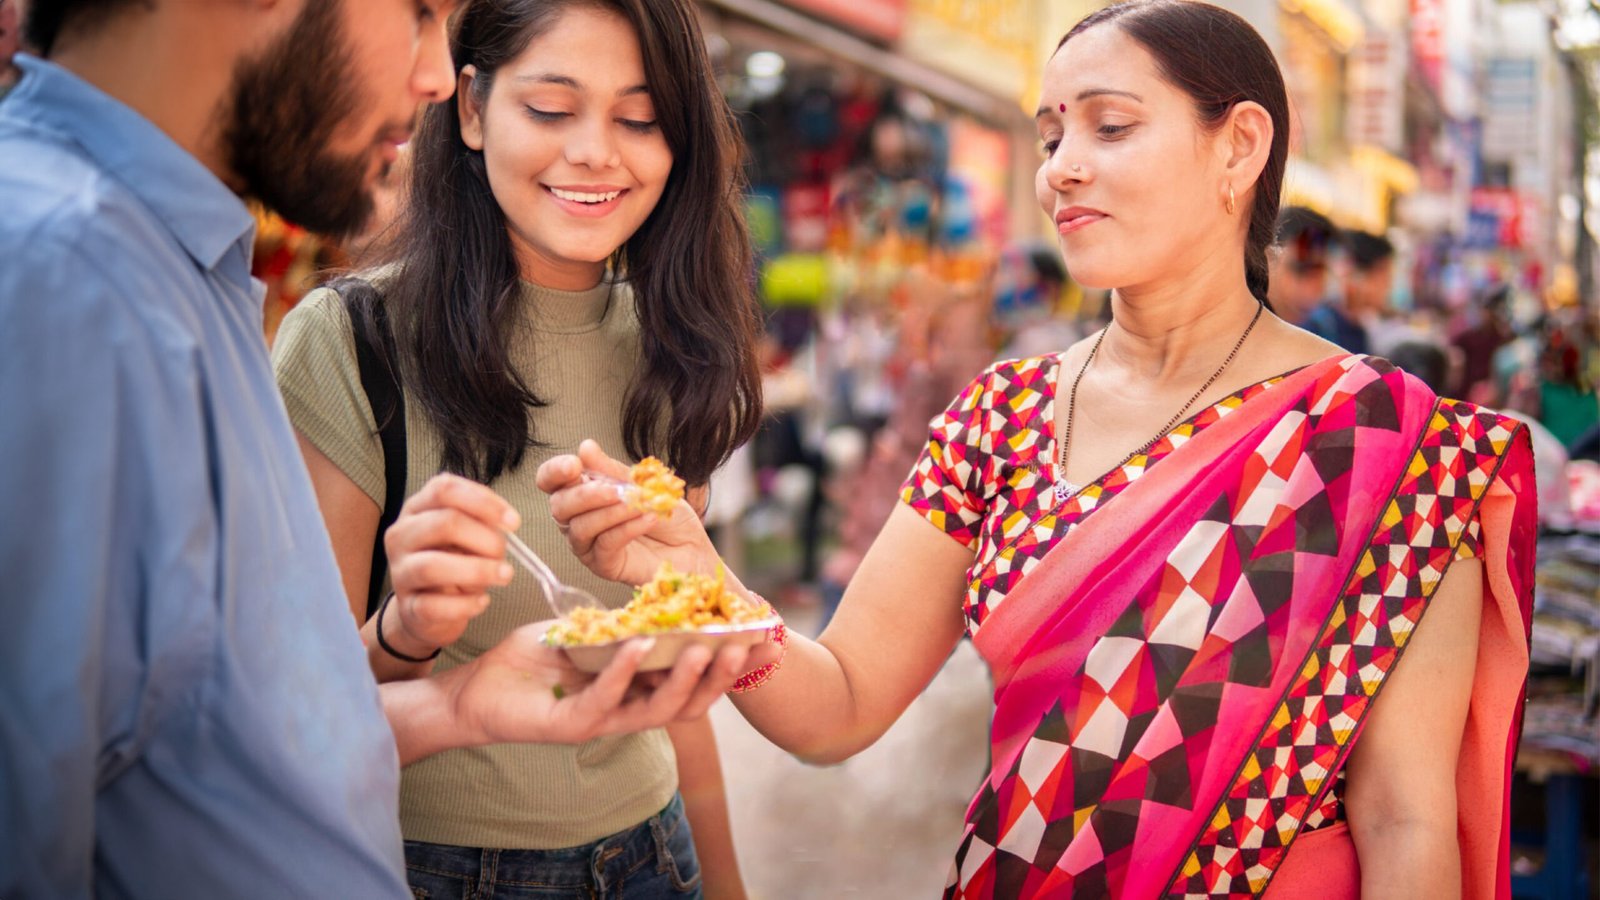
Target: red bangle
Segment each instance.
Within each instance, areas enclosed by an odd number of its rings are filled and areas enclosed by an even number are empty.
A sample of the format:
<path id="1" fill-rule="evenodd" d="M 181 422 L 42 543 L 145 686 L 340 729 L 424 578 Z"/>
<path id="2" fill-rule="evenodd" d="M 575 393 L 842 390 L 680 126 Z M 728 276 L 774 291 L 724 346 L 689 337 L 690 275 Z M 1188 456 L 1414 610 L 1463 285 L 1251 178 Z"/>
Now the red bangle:
<path id="1" fill-rule="evenodd" d="M 785 625 L 781 621 L 768 631 L 768 641 L 780 645 L 780 655 L 777 660 L 746 673 L 736 680 L 727 693 L 743 693 L 756 689 L 765 683 L 781 666 L 788 641 Z"/>

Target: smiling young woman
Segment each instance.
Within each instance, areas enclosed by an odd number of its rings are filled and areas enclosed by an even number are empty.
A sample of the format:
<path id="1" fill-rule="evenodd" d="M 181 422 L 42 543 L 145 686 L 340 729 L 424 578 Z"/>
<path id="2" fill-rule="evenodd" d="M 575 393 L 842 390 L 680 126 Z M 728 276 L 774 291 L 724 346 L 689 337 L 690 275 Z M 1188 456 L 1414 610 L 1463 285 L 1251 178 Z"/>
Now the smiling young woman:
<path id="1" fill-rule="evenodd" d="M 749 283 L 750 245 L 741 217 L 738 138 L 713 76 L 692 5 L 682 0 L 474 0 L 461 14 L 452 40 L 456 94 L 426 112 L 411 146 L 412 178 L 392 264 L 363 275 L 393 331 L 393 346 L 369 342 L 403 393 L 406 495 L 441 468 L 489 484 L 523 514 L 519 535 L 565 580 L 616 606 L 628 600 L 629 586 L 599 579 L 573 559 L 533 483 L 536 465 L 592 436 L 617 456 L 663 458 L 688 481 L 697 504 L 712 471 L 756 429 L 761 400 L 755 352 L 761 317 Z M 632 898 L 697 895 L 703 881 L 711 896 L 742 897 L 708 722 L 575 746 L 498 745 L 443 753 L 403 771 L 401 810 L 412 884 L 432 896 L 489 896 L 510 882 L 552 884 Z M 508 573 L 486 606 L 447 596 L 398 596 L 369 620 L 369 581 L 386 493 L 386 455 L 377 436 L 386 418 L 370 409 L 346 299 L 328 289 L 309 296 L 285 321 L 275 348 L 275 367 L 337 552 L 352 612 L 364 622 L 371 664 L 381 680 L 463 665 L 519 625 L 553 617 L 534 580 Z"/>
<path id="2" fill-rule="evenodd" d="M 1207 897 L 1506 896 L 1506 788 L 1527 654 L 1533 530 L 1531 454 L 1525 429 L 1511 419 L 1437 396 L 1384 360 L 1344 353 L 1271 313 L 1268 262 L 1287 154 L 1288 104 L 1281 74 L 1265 41 L 1237 14 L 1190 0 L 1133 0 L 1092 13 L 1065 37 L 1045 67 L 1037 123 L 1045 156 L 1035 182 L 1041 207 L 1056 225 L 1065 266 L 1081 284 L 1113 290 L 1111 325 L 1061 353 L 995 364 L 932 422 L 928 447 L 906 481 L 899 506 L 851 581 L 837 614 L 818 641 L 791 634 L 781 669 L 734 703 L 765 736 L 796 755 L 835 762 L 873 743 L 922 689 L 965 633 L 990 664 L 997 689 L 990 772 L 975 797 L 948 882 L 948 897 Z M 663 557 L 683 569 L 710 571 L 715 552 L 691 516 L 650 523 L 578 479 L 578 460 L 552 459 L 539 475 L 575 551 L 595 569 L 637 578 Z M 598 448 L 584 447 L 583 465 L 608 465 Z"/>

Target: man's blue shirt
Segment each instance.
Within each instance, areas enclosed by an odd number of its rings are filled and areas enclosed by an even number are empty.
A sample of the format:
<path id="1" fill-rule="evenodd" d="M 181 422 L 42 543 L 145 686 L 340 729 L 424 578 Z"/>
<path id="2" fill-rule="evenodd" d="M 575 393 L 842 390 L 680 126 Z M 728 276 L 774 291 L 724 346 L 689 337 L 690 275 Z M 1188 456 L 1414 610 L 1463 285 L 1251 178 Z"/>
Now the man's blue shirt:
<path id="1" fill-rule="evenodd" d="M 224 184 L 147 119 L 56 65 L 22 56 L 23 80 L 0 104 L 0 537 L 0 577 L 5 578 L 0 665 L 0 898 L 407 897 L 397 816 L 398 763 L 308 478 L 274 382 L 262 336 L 261 290 L 248 274 L 254 223 L 243 204 Z"/>

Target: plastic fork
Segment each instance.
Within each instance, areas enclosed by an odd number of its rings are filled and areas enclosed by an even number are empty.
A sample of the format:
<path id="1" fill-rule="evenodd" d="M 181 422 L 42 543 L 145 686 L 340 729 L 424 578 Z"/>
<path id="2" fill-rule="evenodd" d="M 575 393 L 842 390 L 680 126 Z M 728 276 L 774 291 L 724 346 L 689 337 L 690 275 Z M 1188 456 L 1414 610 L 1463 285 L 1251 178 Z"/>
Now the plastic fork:
<path id="1" fill-rule="evenodd" d="M 614 491 L 621 500 L 637 510 L 650 512 L 663 517 L 669 514 L 670 510 L 664 512 L 649 509 L 644 499 L 645 495 L 643 489 L 635 483 L 591 470 L 583 470 L 581 477 L 585 483 L 597 483 L 605 485 Z"/>
<path id="2" fill-rule="evenodd" d="M 616 492 L 619 498 L 627 502 L 631 502 L 638 492 L 638 487 L 631 482 L 587 469 L 581 473 L 581 480 L 587 483 L 598 483 L 606 485 Z"/>
<path id="3" fill-rule="evenodd" d="M 563 583 L 540 557 L 536 554 L 513 532 L 505 531 L 508 554 L 537 578 L 553 611 L 563 618 L 569 618 L 572 612 L 581 608 L 605 609 L 598 599 L 586 591 Z"/>

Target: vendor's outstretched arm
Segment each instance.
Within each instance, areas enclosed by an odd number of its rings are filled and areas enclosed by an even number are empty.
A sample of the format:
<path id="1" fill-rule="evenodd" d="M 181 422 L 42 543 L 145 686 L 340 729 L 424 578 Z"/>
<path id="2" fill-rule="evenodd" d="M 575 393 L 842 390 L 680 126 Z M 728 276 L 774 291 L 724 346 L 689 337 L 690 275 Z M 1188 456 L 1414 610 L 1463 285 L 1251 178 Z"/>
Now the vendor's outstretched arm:
<path id="1" fill-rule="evenodd" d="M 963 631 L 961 599 L 972 554 L 905 505 L 898 506 L 851 581 L 836 615 L 817 641 L 792 636 L 783 664 L 760 689 L 732 696 L 738 709 L 767 739 L 810 762 L 835 763 L 861 751 L 880 738 L 931 680 L 953 650 Z"/>

